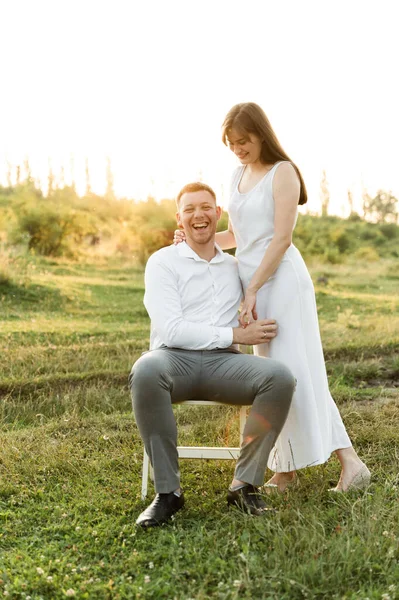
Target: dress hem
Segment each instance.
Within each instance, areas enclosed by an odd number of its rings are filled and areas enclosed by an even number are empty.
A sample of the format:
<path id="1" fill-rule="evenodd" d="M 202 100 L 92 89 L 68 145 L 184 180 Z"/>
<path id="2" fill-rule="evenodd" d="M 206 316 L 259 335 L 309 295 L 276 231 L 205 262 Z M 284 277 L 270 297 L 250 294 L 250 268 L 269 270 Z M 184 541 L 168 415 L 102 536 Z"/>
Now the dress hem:
<path id="1" fill-rule="evenodd" d="M 349 446 L 341 447 L 337 447 L 331 450 L 327 457 L 325 459 L 319 460 L 299 466 L 295 465 L 295 469 L 286 470 L 282 469 L 276 470 L 268 465 L 268 468 L 275 473 L 281 473 L 297 471 L 306 468 L 308 468 L 320 465 L 326 463 L 330 458 L 332 453 L 338 450 L 354 447 L 351 443 Z"/>

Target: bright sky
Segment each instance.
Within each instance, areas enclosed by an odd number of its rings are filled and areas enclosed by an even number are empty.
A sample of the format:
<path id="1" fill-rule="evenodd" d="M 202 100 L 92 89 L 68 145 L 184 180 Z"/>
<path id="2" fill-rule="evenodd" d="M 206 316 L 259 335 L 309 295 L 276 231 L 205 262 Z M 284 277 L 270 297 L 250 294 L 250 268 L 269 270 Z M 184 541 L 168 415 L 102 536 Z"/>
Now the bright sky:
<path id="1" fill-rule="evenodd" d="M 395 0 L 218 0 L 0 0 L 0 45 L 2 88 L 0 99 L 0 180 L 6 182 L 7 161 L 15 167 L 28 156 L 34 176 L 46 183 L 49 157 L 56 175 L 64 165 L 66 181 L 71 179 L 71 162 L 80 191 L 84 189 L 85 157 L 89 159 L 92 188 L 101 194 L 104 190 L 106 156 L 111 157 L 116 194 L 143 199 L 150 193 L 160 198 L 173 196 L 184 183 L 201 177 L 226 198 L 228 177 L 237 161 L 220 141 L 220 127 L 226 113 L 236 102 L 255 101 L 263 107 L 286 151 L 302 171 L 310 194 L 309 210 L 318 210 L 321 173 L 325 168 L 331 191 L 331 213 L 342 214 L 347 210 L 347 188 L 352 187 L 357 204 L 364 185 L 372 194 L 379 188 L 390 190 L 399 198 L 399 125 L 397 21 Z"/>

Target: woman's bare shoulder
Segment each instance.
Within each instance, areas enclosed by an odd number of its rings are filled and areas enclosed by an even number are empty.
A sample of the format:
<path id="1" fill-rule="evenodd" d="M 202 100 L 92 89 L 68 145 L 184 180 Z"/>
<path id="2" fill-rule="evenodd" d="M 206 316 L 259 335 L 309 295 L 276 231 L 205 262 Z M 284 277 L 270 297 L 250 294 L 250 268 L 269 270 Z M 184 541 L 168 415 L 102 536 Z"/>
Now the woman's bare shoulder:
<path id="1" fill-rule="evenodd" d="M 274 178 L 274 182 L 277 186 L 281 184 L 290 185 L 290 184 L 295 186 L 300 185 L 300 181 L 296 170 L 292 163 L 288 161 L 284 161 L 278 165 L 278 167 L 276 170 Z"/>
<path id="2" fill-rule="evenodd" d="M 285 161 L 278 163 L 275 176 L 279 175 L 284 177 L 287 176 L 293 176 L 298 177 L 297 174 L 296 170 L 292 163 L 289 161 Z"/>
<path id="3" fill-rule="evenodd" d="M 273 182 L 273 195 L 276 206 L 286 207 L 284 210 L 288 207 L 289 212 L 290 210 L 297 206 L 299 200 L 301 184 L 297 173 L 294 166 L 289 161 L 282 163 L 277 168 Z"/>

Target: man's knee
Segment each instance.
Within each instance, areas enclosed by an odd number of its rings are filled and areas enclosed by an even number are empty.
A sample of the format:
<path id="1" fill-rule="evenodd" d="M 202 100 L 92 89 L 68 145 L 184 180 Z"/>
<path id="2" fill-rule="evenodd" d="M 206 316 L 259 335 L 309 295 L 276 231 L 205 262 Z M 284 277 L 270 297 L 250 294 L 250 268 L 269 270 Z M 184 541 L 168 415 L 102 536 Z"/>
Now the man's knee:
<path id="1" fill-rule="evenodd" d="M 156 353 L 149 352 L 140 357 L 133 366 L 129 378 L 129 384 L 132 391 L 134 387 L 136 390 L 142 388 L 147 389 L 153 386 L 155 382 L 159 382 L 160 378 L 165 375 L 165 364 L 161 357 Z"/>
<path id="2" fill-rule="evenodd" d="M 285 365 L 279 361 L 275 361 L 275 370 L 274 374 L 275 384 L 277 386 L 281 389 L 284 389 L 287 393 L 292 395 L 295 390 L 296 384 L 296 380 L 289 368 Z"/>
<path id="3" fill-rule="evenodd" d="M 265 367 L 267 366 L 267 371 L 263 373 L 262 380 L 264 386 L 275 394 L 280 398 L 290 403 L 296 386 L 296 381 L 289 368 L 285 366 L 282 362 L 272 359 L 261 359 L 266 362 Z"/>

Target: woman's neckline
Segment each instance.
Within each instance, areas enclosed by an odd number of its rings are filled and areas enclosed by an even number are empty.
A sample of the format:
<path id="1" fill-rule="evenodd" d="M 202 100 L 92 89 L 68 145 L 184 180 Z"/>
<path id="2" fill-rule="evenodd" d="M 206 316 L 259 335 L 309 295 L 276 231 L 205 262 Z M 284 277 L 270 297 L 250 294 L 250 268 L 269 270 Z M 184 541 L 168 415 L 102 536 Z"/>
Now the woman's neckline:
<path id="1" fill-rule="evenodd" d="M 239 178 L 237 183 L 236 190 L 238 194 L 244 196 L 250 193 L 256 189 L 264 180 L 267 176 L 274 168 L 280 161 L 275 162 L 272 166 L 263 176 L 254 186 L 253 188 L 246 192 L 240 192 L 239 187 L 240 184 L 247 165 L 242 166 L 242 171 Z"/>

